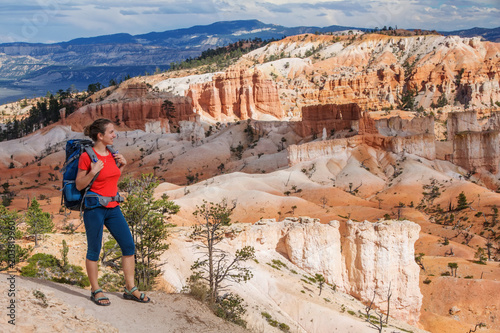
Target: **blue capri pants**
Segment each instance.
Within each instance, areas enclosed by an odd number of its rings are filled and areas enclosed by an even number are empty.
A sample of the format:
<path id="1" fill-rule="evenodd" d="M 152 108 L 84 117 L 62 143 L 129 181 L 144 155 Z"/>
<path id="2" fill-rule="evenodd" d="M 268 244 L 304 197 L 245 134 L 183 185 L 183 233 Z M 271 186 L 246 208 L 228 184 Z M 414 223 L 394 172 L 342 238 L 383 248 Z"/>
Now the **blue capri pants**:
<path id="1" fill-rule="evenodd" d="M 87 239 L 87 252 L 86 259 L 93 261 L 98 261 L 102 245 L 103 227 L 104 225 L 108 229 L 119 245 L 124 256 L 133 255 L 135 254 L 135 246 L 130 229 L 123 215 L 119 206 L 112 208 L 99 207 L 89 210 L 85 210 L 83 215 Z"/>

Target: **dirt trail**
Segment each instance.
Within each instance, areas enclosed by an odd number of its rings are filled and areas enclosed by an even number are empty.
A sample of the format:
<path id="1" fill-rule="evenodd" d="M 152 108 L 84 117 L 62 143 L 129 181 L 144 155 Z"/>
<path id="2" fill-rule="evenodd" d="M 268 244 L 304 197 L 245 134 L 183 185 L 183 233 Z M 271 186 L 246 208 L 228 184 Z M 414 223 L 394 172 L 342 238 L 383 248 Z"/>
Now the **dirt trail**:
<path id="1" fill-rule="evenodd" d="M 6 309 L 9 305 L 12 297 L 7 297 L 10 286 L 9 275 L 0 273 L 1 306 L 3 310 L 0 317 L 0 332 L 143 332 L 143 331 L 180 333 L 189 332 L 229 332 L 242 333 L 247 331 L 240 327 L 229 323 L 213 315 L 207 307 L 186 295 L 180 294 L 168 294 L 158 291 L 153 291 L 148 293 L 152 300 L 150 304 L 141 304 L 136 302 L 124 300 L 119 292 L 106 293 L 112 304 L 106 307 L 96 305 L 88 299 L 91 291 L 68 285 L 55 283 L 49 281 L 15 276 L 15 326 L 8 323 L 9 317 Z M 35 290 L 42 292 L 46 297 L 48 306 L 44 307 L 41 300 L 32 295 Z"/>

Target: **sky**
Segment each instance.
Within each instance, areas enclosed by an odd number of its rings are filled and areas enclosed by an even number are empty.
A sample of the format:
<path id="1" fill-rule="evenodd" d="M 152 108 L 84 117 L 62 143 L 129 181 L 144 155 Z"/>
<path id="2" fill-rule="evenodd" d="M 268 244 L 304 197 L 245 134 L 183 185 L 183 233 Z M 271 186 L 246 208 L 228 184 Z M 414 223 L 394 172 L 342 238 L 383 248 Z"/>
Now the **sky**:
<path id="1" fill-rule="evenodd" d="M 89 37 L 119 33 L 128 33 L 132 35 L 190 27 L 196 25 L 205 25 L 220 21 L 256 19 L 268 24 L 276 24 L 289 27 L 298 26 L 312 26 L 321 27 L 336 25 L 370 28 L 389 26 L 409 29 L 414 28 L 443 31 L 466 29 L 475 27 L 492 28 L 500 26 L 500 0 L 456 0 L 452 1 L 424 0 L 272 0 L 251 1 L 247 0 L 87 0 L 2 0 L 0 6 L 0 43 L 14 42 L 47 43 L 66 41 L 80 37 Z"/>

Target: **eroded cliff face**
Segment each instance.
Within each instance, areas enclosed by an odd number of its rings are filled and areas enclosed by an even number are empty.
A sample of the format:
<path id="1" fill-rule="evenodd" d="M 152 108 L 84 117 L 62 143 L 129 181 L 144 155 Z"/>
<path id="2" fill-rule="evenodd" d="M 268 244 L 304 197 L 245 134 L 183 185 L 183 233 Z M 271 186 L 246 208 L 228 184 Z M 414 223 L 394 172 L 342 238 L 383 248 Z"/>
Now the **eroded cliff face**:
<path id="1" fill-rule="evenodd" d="M 500 112 L 492 112 L 487 121 L 481 124 L 478 120 L 476 111 L 469 111 L 465 112 L 457 112 L 449 113 L 447 122 L 448 140 L 453 140 L 453 154 L 451 158 L 452 162 L 470 171 L 486 170 L 494 174 L 499 171 L 500 155 Z"/>
<path id="2" fill-rule="evenodd" d="M 479 169 L 483 169 L 495 174 L 499 171 L 500 155 L 500 131 L 483 131 L 481 132 L 461 132 L 455 135 L 453 143 L 453 163 L 454 163 L 470 171 L 476 171 Z"/>
<path id="3" fill-rule="evenodd" d="M 462 38 L 455 36 L 440 36 L 436 35 L 403 37 L 395 37 L 371 34 L 357 37 L 351 35 L 345 38 L 305 35 L 289 37 L 252 52 L 242 58 L 262 62 L 272 56 L 276 57 L 283 54 L 291 59 L 311 52 L 312 63 L 295 68 L 294 63 L 290 61 L 290 69 L 273 71 L 278 75 L 277 81 L 283 76 L 282 84 L 284 89 L 293 90 L 298 89 L 296 94 L 279 95 L 283 102 L 291 108 L 314 104 L 336 104 L 357 103 L 364 110 L 398 106 L 401 96 L 408 90 L 416 91 L 416 108 L 420 106 L 428 108 L 442 96 L 450 103 L 456 99 L 463 105 L 480 108 L 488 107 L 492 101 L 500 100 L 499 66 L 500 60 L 500 44 L 480 41 L 480 38 Z"/>
<path id="4" fill-rule="evenodd" d="M 471 131 L 481 131 L 482 129 L 478 122 L 477 117 L 477 111 L 465 111 L 463 112 L 454 112 L 448 113 L 447 124 L 447 139 L 450 141 L 454 140 L 456 134 L 460 132 Z"/>
<path id="5" fill-rule="evenodd" d="M 186 94 L 192 101 L 192 106 L 196 113 L 205 114 L 216 120 L 253 119 L 258 119 L 263 115 L 269 115 L 277 119 L 281 119 L 283 115 L 278 95 L 278 88 L 273 81 L 264 76 L 259 70 L 233 68 L 224 73 L 216 75 L 208 82 L 191 84 Z"/>
<path id="6" fill-rule="evenodd" d="M 424 134 L 430 134 L 434 135 L 434 117 L 429 116 L 427 117 L 421 117 L 410 119 L 403 119 L 399 117 L 394 117 L 376 120 L 376 127 L 379 133 L 386 136 L 408 136 Z"/>
<path id="7" fill-rule="evenodd" d="M 337 221 L 332 221 L 328 224 L 321 224 L 317 219 L 304 218 L 288 218 L 281 222 L 270 220 L 262 220 L 251 226 L 246 227 L 230 242 L 236 246 L 252 246 L 258 251 L 277 251 L 298 267 L 312 274 L 322 274 L 328 282 L 334 284 L 341 290 L 369 303 L 375 294 L 375 305 L 385 310 L 387 306 L 387 293 L 391 291 L 390 314 L 413 324 L 418 323 L 422 297 L 419 287 L 419 268 L 414 259 L 414 243 L 418 238 L 420 227 L 411 221 L 357 222 L 348 221 L 344 226 Z"/>
<path id="8" fill-rule="evenodd" d="M 347 152 L 351 151 L 357 147 L 364 144 L 374 148 L 385 150 L 397 154 L 402 154 L 407 153 L 416 155 L 431 160 L 436 159 L 435 139 L 433 134 L 421 134 L 404 137 L 387 137 L 380 135 L 375 135 L 365 134 L 347 138 L 311 142 L 299 145 L 291 145 L 287 148 L 289 165 L 291 166 L 302 162 L 314 160 L 316 158 L 328 156 L 334 157 Z"/>
<path id="9" fill-rule="evenodd" d="M 197 116 L 192 110 L 190 101 L 188 98 L 157 93 L 152 93 L 148 92 L 147 86 L 143 84 L 132 84 L 123 88 L 119 88 L 114 92 L 104 101 L 88 104 L 81 107 L 75 112 L 66 117 L 63 112 L 61 123 L 64 125 L 71 125 L 73 131 L 82 131 L 84 127 L 91 123 L 96 119 L 101 118 L 107 118 L 113 120 L 118 124 L 122 124 L 129 128 L 147 130 L 154 127 L 157 132 L 172 132 L 171 125 L 178 125 L 179 121 L 186 120 L 195 121 Z M 170 114 L 164 107 L 165 100 L 171 101 L 174 109 Z"/>
<path id="10" fill-rule="evenodd" d="M 427 108 L 441 98 L 477 108 L 490 108 L 491 102 L 500 100 L 500 44 L 480 41 L 476 38 L 467 38 L 435 36 L 394 37 L 372 34 L 355 37 L 318 36 L 310 35 L 289 37 L 243 56 L 237 65 L 222 73 L 187 76 L 181 80 L 184 88 L 170 90 L 180 98 L 188 97 L 189 103 L 185 100 L 176 104 L 177 120 L 189 120 L 196 115 L 217 121 L 231 121 L 244 119 L 269 120 L 303 120 L 302 128 L 297 128 L 303 136 L 320 129 L 335 130 L 353 127 L 361 130 L 374 128 L 362 122 L 363 116 L 355 116 L 355 107 L 365 111 L 385 108 L 398 107 L 404 94 L 411 89 L 415 94 L 416 108 L 420 106 Z M 104 101 L 88 107 L 90 113 L 105 114 L 125 122 L 133 126 L 142 122 L 139 115 L 158 116 L 161 103 L 149 101 L 156 97 L 141 84 L 134 86 L 130 85 L 124 94 L 114 93 Z M 339 109 L 334 112 L 323 105 L 353 105 L 358 104 L 349 111 Z M 165 80 L 166 87 L 156 80 L 156 88 L 166 90 L 174 85 L 172 78 Z M 337 118 L 339 114 L 346 115 L 350 112 L 353 117 Z M 140 106 L 132 104 L 134 100 L 143 100 Z M 302 60 L 304 54 L 309 52 L 313 55 Z M 328 119 L 323 117 L 329 112 L 333 115 Z M 272 57 L 280 59 L 275 61 L 266 61 Z M 454 135 L 452 130 L 447 132 L 450 138 Z M 348 119 L 352 122 L 342 122 Z"/>
<path id="11" fill-rule="evenodd" d="M 422 300 L 422 296 L 419 287 L 419 268 L 414 259 L 414 245 L 418 237 L 420 228 L 417 224 L 407 221 L 388 221 L 380 223 L 362 222 L 356 222 L 348 221 L 342 239 L 342 252 L 345 268 L 345 274 L 344 281 L 349 281 L 345 286 L 347 292 L 363 300 L 368 301 L 375 296 L 375 304 L 381 307 L 386 306 L 388 294 L 392 294 L 391 301 L 391 314 L 394 310 L 397 318 L 410 318 L 413 324 L 417 324 Z"/>
<path id="12" fill-rule="evenodd" d="M 352 103 L 350 104 L 321 104 L 302 107 L 302 121 L 298 122 L 296 128 L 297 133 L 303 137 L 313 134 L 318 135 L 326 131 L 328 134 L 333 132 L 354 129 L 358 132 L 359 128 L 359 122 L 362 117 L 362 113 L 361 110 L 357 104 Z"/>

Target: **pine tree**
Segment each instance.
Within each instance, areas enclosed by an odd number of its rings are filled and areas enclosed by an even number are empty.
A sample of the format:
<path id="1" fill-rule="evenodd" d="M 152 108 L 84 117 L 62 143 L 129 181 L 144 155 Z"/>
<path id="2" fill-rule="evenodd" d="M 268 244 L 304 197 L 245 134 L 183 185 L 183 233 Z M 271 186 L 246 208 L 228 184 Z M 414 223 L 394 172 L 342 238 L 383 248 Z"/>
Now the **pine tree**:
<path id="1" fill-rule="evenodd" d="M 53 231 L 54 225 L 51 218 L 49 213 L 43 212 L 36 198 L 33 198 L 32 202 L 25 215 L 26 222 L 28 225 L 27 233 L 35 235 L 35 247 L 39 246 L 38 245 L 38 235 L 49 233 Z"/>
<path id="2" fill-rule="evenodd" d="M 458 267 L 458 263 L 451 262 L 447 264 L 450 269 L 451 273 L 452 276 L 456 277 Z"/>
<path id="3" fill-rule="evenodd" d="M 160 265 L 157 261 L 162 253 L 168 249 L 166 242 L 168 235 L 168 229 L 171 225 L 167 223 L 170 216 L 177 213 L 180 207 L 168 199 L 166 195 L 156 201 L 153 197 L 154 190 L 159 184 L 156 177 L 151 174 L 143 174 L 140 179 L 132 180 L 127 178 L 119 184 L 120 189 L 128 193 L 126 200 L 122 205 L 122 210 L 126 220 L 128 221 L 136 247 L 135 264 L 135 272 L 138 288 L 144 290 L 151 290 L 154 284 L 154 278 L 160 274 Z"/>
<path id="4" fill-rule="evenodd" d="M 254 258 L 254 248 L 250 246 L 245 247 L 236 251 L 235 255 L 232 259 L 227 252 L 215 247 L 223 240 L 225 233 L 225 227 L 230 226 L 231 222 L 230 216 L 236 206 L 228 207 L 227 201 L 223 200 L 222 202 L 217 204 L 204 202 L 202 206 L 197 206 L 197 210 L 193 214 L 200 220 L 199 224 L 195 226 L 190 238 L 197 239 L 201 239 L 202 243 L 199 247 L 206 250 L 204 255 L 193 264 L 191 268 L 194 273 L 191 279 L 194 281 L 201 279 L 208 282 L 209 292 L 209 301 L 213 303 L 217 303 L 218 292 L 224 288 L 223 283 L 229 281 L 237 282 L 246 281 L 254 276 L 249 269 L 241 266 L 242 262 Z"/>
<path id="5" fill-rule="evenodd" d="M 481 264 L 485 265 L 488 258 L 487 257 L 486 252 L 483 247 L 478 247 L 478 248 L 475 254 L 475 258 L 478 259 L 475 263 Z"/>
<path id="6" fill-rule="evenodd" d="M 0 270 L 14 269 L 14 265 L 26 259 L 29 250 L 21 248 L 18 244 L 15 244 L 15 239 L 20 238 L 21 235 L 17 228 L 18 216 L 16 212 L 11 212 L 4 206 L 0 204 Z"/>
<path id="7" fill-rule="evenodd" d="M 457 197 L 458 203 L 457 210 L 461 210 L 465 209 L 469 207 L 466 196 L 465 196 L 464 192 L 461 192 Z"/>

